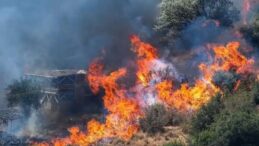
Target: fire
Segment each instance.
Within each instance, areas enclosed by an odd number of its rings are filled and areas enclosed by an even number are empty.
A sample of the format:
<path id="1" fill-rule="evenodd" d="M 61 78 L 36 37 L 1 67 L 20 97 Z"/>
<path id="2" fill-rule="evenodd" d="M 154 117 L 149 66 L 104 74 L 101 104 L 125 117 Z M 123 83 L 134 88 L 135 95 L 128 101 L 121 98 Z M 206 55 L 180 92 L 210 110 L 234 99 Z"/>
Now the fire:
<path id="1" fill-rule="evenodd" d="M 97 94 L 99 92 L 100 82 L 102 78 L 102 71 L 104 67 L 103 65 L 99 63 L 99 59 L 95 59 L 92 64 L 89 68 L 88 70 L 88 74 L 87 78 L 89 83 L 89 85 L 93 93 Z"/>
<path id="2" fill-rule="evenodd" d="M 138 70 L 136 74 L 138 78 L 138 81 L 144 85 L 144 86 L 148 86 L 147 85 L 150 80 L 151 70 L 150 66 L 154 65 L 153 64 L 153 61 L 158 58 L 157 51 L 158 50 L 151 45 L 147 43 L 142 42 L 137 36 L 133 35 L 131 38 L 131 42 L 133 46 L 132 51 L 135 52 L 138 58 L 137 63 Z"/>
<path id="3" fill-rule="evenodd" d="M 93 120 L 87 123 L 85 132 L 76 126 L 68 129 L 71 135 L 65 138 L 55 139 L 51 141 L 51 145 L 58 146 L 74 145 L 85 146 L 89 145 L 106 138 L 119 138 L 124 140 L 128 140 L 139 130 L 138 121 L 143 115 L 144 105 L 140 103 L 144 100 L 146 94 L 152 95 L 156 102 L 161 102 L 170 107 L 185 112 L 190 111 L 194 111 L 198 109 L 209 101 L 211 97 L 221 91 L 213 82 L 214 74 L 220 71 L 228 71 L 233 70 L 239 73 L 250 72 L 254 63 L 253 59 L 248 59 L 238 51 L 240 44 L 239 42 L 229 42 L 226 46 L 220 45 L 207 45 L 214 57 L 209 57 L 209 63 L 201 63 L 199 67 L 201 74 L 200 78 L 196 80 L 193 84 L 184 83 L 177 89 L 175 85 L 174 79 L 170 78 L 167 73 L 163 74 L 164 70 L 171 69 L 167 63 L 168 62 L 161 61 L 157 52 L 157 49 L 151 45 L 143 42 L 136 36 L 132 36 L 131 39 L 132 47 L 132 51 L 136 53 L 136 65 L 137 69 L 136 74 L 137 78 L 136 85 L 128 89 L 123 88 L 118 82 L 118 80 L 125 77 L 127 73 L 127 68 L 121 68 L 116 71 L 112 72 L 107 75 L 103 73 L 104 65 L 102 65 L 100 59 L 94 60 L 92 64 L 89 66 L 87 79 L 90 87 L 94 93 L 98 93 L 101 87 L 104 89 L 105 94 L 103 98 L 104 105 L 108 113 L 104 122 Z M 42 146 L 48 146 L 48 143 L 36 144 Z M 240 85 L 238 82 L 236 88 Z"/>
<path id="4" fill-rule="evenodd" d="M 213 78 L 216 72 L 223 71 L 236 70 L 236 73 L 252 72 L 252 67 L 254 63 L 254 59 L 248 59 L 239 52 L 238 49 L 240 46 L 240 42 L 229 42 L 226 46 L 218 45 L 213 45 L 211 46 L 215 56 L 211 63 L 208 64 L 202 63 L 199 66 L 202 75 L 201 79 L 197 79 L 193 87 L 190 87 L 186 84 L 182 84 L 180 89 L 174 91 L 172 87 L 172 81 L 165 81 L 157 84 L 157 89 L 159 98 L 164 102 L 170 106 L 175 108 L 179 110 L 196 110 L 200 107 L 208 102 L 210 98 L 220 91 L 220 90 L 217 86 L 213 84 Z M 236 87 L 237 89 L 241 81 L 238 81 Z"/>
<path id="5" fill-rule="evenodd" d="M 125 76 L 127 72 L 126 68 L 122 68 L 107 75 L 103 75 L 102 72 L 103 66 L 96 61 L 90 65 L 89 70 L 89 74 L 88 78 L 90 86 L 95 93 L 97 93 L 101 86 L 105 91 L 105 95 L 103 98 L 105 107 L 109 113 L 106 117 L 106 119 L 104 123 L 99 122 L 95 120 L 88 122 L 86 127 L 87 131 L 82 131 L 77 127 L 73 127 L 68 130 L 70 132 L 70 136 L 66 138 L 58 139 L 53 140 L 51 145 L 58 146 L 64 146 L 72 144 L 82 146 L 86 146 L 97 141 L 105 138 L 109 138 L 116 137 L 126 140 L 132 137 L 132 135 L 138 131 L 138 125 L 136 124 L 137 120 L 141 115 L 140 107 L 135 99 L 126 96 L 126 90 L 120 88 L 118 84 L 117 85 L 117 80 Z M 38 145 L 49 145 L 44 143 Z"/>

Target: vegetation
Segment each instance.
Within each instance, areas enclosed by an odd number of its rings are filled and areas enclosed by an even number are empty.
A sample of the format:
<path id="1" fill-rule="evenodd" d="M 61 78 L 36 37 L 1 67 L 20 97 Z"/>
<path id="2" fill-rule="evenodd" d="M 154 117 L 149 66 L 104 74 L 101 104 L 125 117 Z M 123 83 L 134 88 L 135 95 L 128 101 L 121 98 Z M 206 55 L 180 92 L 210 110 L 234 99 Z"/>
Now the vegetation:
<path id="1" fill-rule="evenodd" d="M 229 88 L 212 98 L 210 102 L 202 107 L 193 117 L 190 122 L 182 117 L 180 113 L 166 109 L 163 105 L 153 105 L 147 108 L 144 118 L 140 120 L 140 124 L 143 131 L 152 134 L 163 131 L 163 127 L 169 124 L 178 124 L 183 122 L 181 125 L 187 126 L 190 130 L 186 132 L 190 134 L 188 141 L 190 146 L 220 146 L 218 145 L 227 146 L 259 146 L 258 136 L 259 138 L 259 114 L 257 108 L 259 101 L 259 82 L 256 81 L 253 75 L 248 74 L 239 76 L 231 72 L 224 73 L 219 71 L 214 78 L 214 82 L 221 88 Z M 164 144 L 164 146 L 181 146 L 185 145 L 178 141 L 172 141 L 172 142 Z M 240 81 L 240 86 L 234 91 L 229 89 L 234 88 L 237 81 Z M 176 117 L 180 118 L 179 122 L 173 123 L 169 122 Z"/>
<path id="2" fill-rule="evenodd" d="M 165 146 L 185 146 L 185 144 L 184 144 L 180 141 L 173 141 L 171 142 L 170 142 L 166 144 L 162 145 Z"/>
<path id="3" fill-rule="evenodd" d="M 25 113 L 27 113 L 29 112 L 31 108 L 37 109 L 39 106 L 40 105 L 39 100 L 41 92 L 40 93 L 41 89 L 40 86 L 35 82 L 34 82 L 31 80 L 21 78 L 20 80 L 15 80 L 12 84 L 7 87 L 7 89 L 9 92 L 7 95 L 8 106 L 12 107 L 17 106 L 19 106 L 23 108 L 24 111 L 25 109 Z"/>
<path id="4" fill-rule="evenodd" d="M 196 0 L 163 0 L 161 3 L 161 10 L 156 27 L 156 29 L 164 34 L 165 32 L 166 37 L 173 38 L 171 37 L 175 37 L 179 35 L 181 30 L 186 26 L 193 20 L 198 16 L 198 1 Z"/>
<path id="5" fill-rule="evenodd" d="M 215 74 L 213 78 L 213 82 L 223 91 L 226 92 L 232 92 L 234 89 L 237 82 L 240 78 L 241 77 L 234 72 L 219 72 Z"/>
<path id="6" fill-rule="evenodd" d="M 259 14 L 257 14 L 253 19 L 251 24 L 247 26 L 242 27 L 241 30 L 241 31 L 246 39 L 252 43 L 255 47 L 259 47 Z"/>
<path id="7" fill-rule="evenodd" d="M 155 104 L 150 106 L 145 109 L 145 117 L 141 119 L 140 120 L 140 126 L 143 131 L 148 133 L 150 134 L 154 134 L 158 132 L 162 132 L 163 131 L 165 126 L 173 126 L 180 125 L 186 118 L 183 113 L 181 113 L 178 111 L 173 109 L 169 109 L 167 108 L 162 104 Z"/>
<path id="8" fill-rule="evenodd" d="M 164 105 L 160 104 L 154 104 L 156 105 L 152 105 L 146 108 L 145 113 L 145 117 L 141 119 L 140 120 L 140 126 L 143 131 L 148 133 L 151 134 L 152 134 L 163 131 L 165 126 L 170 122 L 170 115 L 168 111 L 165 107 Z"/>
<path id="9" fill-rule="evenodd" d="M 235 21 L 239 20 L 239 13 L 240 13 L 236 7 L 234 5 L 233 1 L 229 0 L 198 0 L 199 6 L 199 12 L 201 16 L 205 16 L 206 18 L 220 21 L 221 25 L 226 26 L 232 26 Z"/>
<path id="10" fill-rule="evenodd" d="M 194 118 L 192 122 L 192 129 L 193 133 L 197 133 L 202 131 L 207 128 L 214 122 L 215 118 L 215 117 L 220 111 L 223 107 L 223 105 L 221 99 L 221 95 L 218 95 L 214 97 L 211 102 L 206 105 L 200 109 L 200 110 Z"/>
<path id="11" fill-rule="evenodd" d="M 224 26 L 228 27 L 233 25 L 233 22 L 237 21 L 239 18 L 239 13 L 240 13 L 231 0 L 162 0 L 161 5 L 161 11 L 157 21 L 156 30 L 162 34 L 165 41 L 173 39 L 179 36 L 182 30 L 191 23 L 191 22 L 199 17 L 204 17 L 208 19 L 218 20 L 221 24 L 223 26 Z"/>
<path id="12" fill-rule="evenodd" d="M 233 94 L 228 93 L 221 98 L 222 100 L 215 98 L 211 102 L 201 109 L 193 121 L 192 144 L 194 146 L 216 146 L 220 145 L 225 146 L 255 146 L 259 145 L 259 141 L 257 139 L 259 135 L 259 114 L 256 109 L 256 104 L 254 99 L 258 94 L 258 83 L 254 83 L 252 89 L 248 90 L 242 85 L 237 92 Z"/>

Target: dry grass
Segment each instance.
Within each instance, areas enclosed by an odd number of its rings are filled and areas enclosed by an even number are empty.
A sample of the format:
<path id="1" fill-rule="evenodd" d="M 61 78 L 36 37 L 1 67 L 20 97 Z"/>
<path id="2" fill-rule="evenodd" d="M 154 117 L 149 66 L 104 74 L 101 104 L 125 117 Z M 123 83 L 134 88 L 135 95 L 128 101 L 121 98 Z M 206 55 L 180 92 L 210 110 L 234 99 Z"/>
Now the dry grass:
<path id="1" fill-rule="evenodd" d="M 150 135 L 141 131 L 136 134 L 130 141 L 124 141 L 117 139 L 108 140 L 100 142 L 95 146 L 99 146 L 140 146 L 162 146 L 165 144 L 175 140 L 180 141 L 186 145 L 187 145 L 187 139 L 188 135 L 184 133 L 182 128 L 178 126 L 177 127 L 167 126 L 169 127 L 165 127 L 165 131 L 162 133 L 158 133 L 154 135 Z"/>

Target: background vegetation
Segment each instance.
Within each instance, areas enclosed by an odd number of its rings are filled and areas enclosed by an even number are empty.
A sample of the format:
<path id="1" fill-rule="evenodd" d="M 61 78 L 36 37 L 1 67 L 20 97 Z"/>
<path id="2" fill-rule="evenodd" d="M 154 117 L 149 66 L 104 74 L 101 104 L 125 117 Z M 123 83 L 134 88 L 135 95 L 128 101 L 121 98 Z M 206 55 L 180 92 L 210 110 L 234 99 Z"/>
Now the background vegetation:
<path id="1" fill-rule="evenodd" d="M 39 108 L 40 105 L 41 89 L 40 85 L 36 82 L 28 79 L 21 78 L 21 79 L 15 81 L 7 87 L 8 94 L 7 95 L 8 106 L 13 107 L 17 106 L 21 107 L 24 111 L 25 114 L 29 114 L 31 109 L 33 108 L 35 109 Z"/>

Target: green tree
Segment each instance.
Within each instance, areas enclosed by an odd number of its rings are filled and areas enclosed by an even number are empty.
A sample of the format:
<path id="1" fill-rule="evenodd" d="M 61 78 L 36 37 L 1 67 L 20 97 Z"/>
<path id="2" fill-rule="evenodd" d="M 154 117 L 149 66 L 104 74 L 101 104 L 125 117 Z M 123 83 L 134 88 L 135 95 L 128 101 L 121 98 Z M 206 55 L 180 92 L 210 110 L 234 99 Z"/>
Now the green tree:
<path id="1" fill-rule="evenodd" d="M 156 29 L 163 37 L 162 41 L 166 41 L 169 40 L 174 39 L 179 36 L 182 30 L 191 23 L 191 22 L 199 17 L 204 17 L 208 19 L 211 19 L 220 21 L 221 25 L 229 27 L 230 26 L 232 26 L 233 22 L 234 22 L 239 19 L 239 15 L 240 13 L 231 0 L 162 0 L 160 7 L 160 14 L 158 17 L 157 23 L 155 27 Z"/>
<path id="2" fill-rule="evenodd" d="M 239 20 L 239 16 L 240 12 L 238 10 L 234 5 L 234 3 L 230 0 L 199 0 L 199 11 L 200 15 L 204 16 L 209 19 L 219 20 L 223 26 L 231 26 L 235 21 Z"/>
<path id="3" fill-rule="evenodd" d="M 193 20 L 199 15 L 198 6 L 198 1 L 196 0 L 162 0 L 160 9 L 160 14 L 158 18 L 157 24 L 155 28 L 159 31 L 166 34 L 166 37 L 174 37 L 178 36 L 181 30 L 185 27 Z"/>

